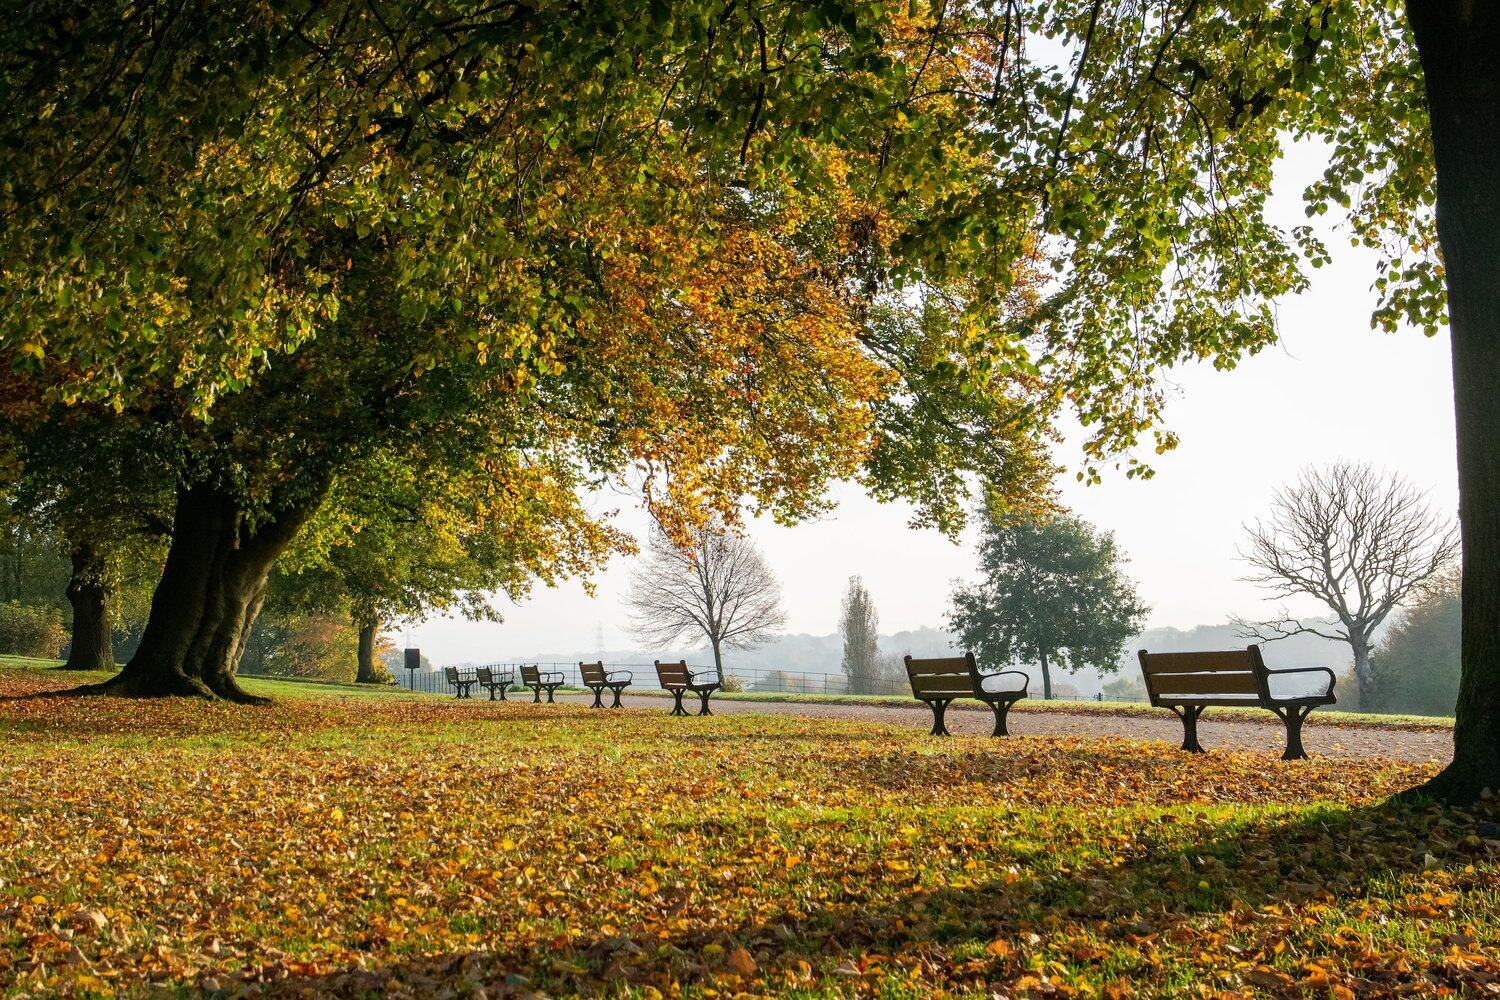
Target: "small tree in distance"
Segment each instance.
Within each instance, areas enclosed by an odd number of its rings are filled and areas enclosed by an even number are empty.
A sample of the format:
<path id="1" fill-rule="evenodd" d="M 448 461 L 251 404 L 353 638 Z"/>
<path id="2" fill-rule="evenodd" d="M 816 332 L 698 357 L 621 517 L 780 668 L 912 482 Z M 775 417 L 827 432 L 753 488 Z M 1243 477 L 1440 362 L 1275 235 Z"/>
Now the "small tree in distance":
<path id="1" fill-rule="evenodd" d="M 660 531 L 653 535 L 648 559 L 635 569 L 626 602 L 634 616 L 629 630 L 641 640 L 666 648 L 688 636 L 703 635 L 712 650 L 715 667 L 723 677 L 722 649 L 727 646 L 748 650 L 769 640 L 785 626 L 779 582 L 749 539 L 715 522 L 692 531 L 690 548 L 681 548 Z"/>
<path id="2" fill-rule="evenodd" d="M 1269 642 L 1305 632 L 1351 645 L 1360 708 L 1371 709 L 1380 704 L 1376 676 L 1372 666 L 1373 635 L 1388 616 L 1458 557 L 1460 544 L 1458 532 L 1452 521 L 1433 510 L 1423 493 L 1398 474 L 1382 472 L 1367 464 L 1341 462 L 1324 469 L 1304 469 L 1296 482 L 1276 493 L 1269 518 L 1247 526 L 1248 544 L 1241 555 L 1256 571 L 1246 579 L 1261 585 L 1281 600 L 1309 596 L 1330 608 L 1336 620 L 1326 628 L 1300 622 L 1284 610 L 1278 619 L 1267 621 L 1233 619 L 1243 636 Z"/>
<path id="3" fill-rule="evenodd" d="M 1118 669 L 1118 658 L 1126 640 L 1140 632 L 1147 608 L 1139 602 L 1132 583 L 1119 571 L 1122 560 L 1111 534 L 1098 532 L 1076 516 L 1059 515 L 1042 521 L 990 518 L 984 525 L 980 548 L 981 582 L 954 590 L 948 625 L 986 669 L 998 669 L 1017 661 L 1036 664 L 1041 668 L 1045 699 L 1053 696 L 1051 669 L 1057 663 L 1072 671 L 1088 666 L 1107 674 Z"/>
<path id="4" fill-rule="evenodd" d="M 840 627 L 843 640 L 842 669 L 847 678 L 847 691 L 854 694 L 880 694 L 884 672 L 878 645 L 878 614 L 860 576 L 850 576 L 843 600 Z"/>

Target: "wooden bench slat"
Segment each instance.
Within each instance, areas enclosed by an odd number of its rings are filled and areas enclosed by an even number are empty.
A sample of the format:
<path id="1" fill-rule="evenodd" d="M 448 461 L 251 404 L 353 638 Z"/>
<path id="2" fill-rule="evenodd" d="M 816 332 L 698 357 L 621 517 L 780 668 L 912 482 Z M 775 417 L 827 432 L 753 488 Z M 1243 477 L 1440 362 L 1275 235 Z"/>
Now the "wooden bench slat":
<path id="1" fill-rule="evenodd" d="M 1153 675 L 1210 671 L 1236 671 L 1253 672 L 1254 666 L 1251 656 L 1247 650 L 1159 653 L 1146 653 L 1141 660 L 1145 672 Z"/>
<path id="2" fill-rule="evenodd" d="M 1244 694 L 1250 696 L 1258 696 L 1260 692 L 1255 675 L 1251 672 L 1224 672 L 1210 673 L 1182 673 L 1158 674 L 1150 678 L 1149 683 L 1155 692 L 1160 695 L 1205 694 Z"/>
<path id="3" fill-rule="evenodd" d="M 913 692 L 917 697 L 937 695 L 960 697 L 972 697 L 974 693 L 972 680 L 968 673 L 962 674 L 934 674 L 914 676 L 910 679 Z"/>

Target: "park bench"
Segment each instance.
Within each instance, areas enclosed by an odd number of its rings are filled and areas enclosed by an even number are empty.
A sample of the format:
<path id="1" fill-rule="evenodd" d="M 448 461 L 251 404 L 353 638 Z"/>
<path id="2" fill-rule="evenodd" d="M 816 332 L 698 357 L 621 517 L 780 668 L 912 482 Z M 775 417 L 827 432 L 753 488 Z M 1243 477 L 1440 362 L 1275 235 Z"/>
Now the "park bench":
<path id="1" fill-rule="evenodd" d="M 1151 706 L 1168 708 L 1182 720 L 1184 731 L 1183 750 L 1196 753 L 1204 752 L 1197 738 L 1197 721 L 1206 706 L 1257 707 L 1266 709 L 1281 718 L 1287 734 L 1283 760 L 1308 759 L 1301 740 L 1302 722 L 1314 708 L 1334 703 L 1335 674 L 1325 667 L 1271 669 L 1266 667 L 1258 644 L 1240 650 L 1168 653 L 1138 653 Z M 1327 674 L 1326 690 L 1297 694 L 1273 693 L 1271 680 L 1292 674 Z"/>
<path id="2" fill-rule="evenodd" d="M 964 697 L 976 698 L 989 706 L 994 714 L 995 722 L 992 736 L 1008 736 L 1007 713 L 1013 704 L 1027 696 L 1029 676 L 1022 671 L 1012 670 L 984 672 L 979 669 L 972 652 L 960 657 L 932 658 L 915 658 L 907 654 L 904 661 L 914 697 L 928 704 L 933 712 L 934 722 L 931 735 L 951 735 L 945 724 L 946 709 L 953 700 Z M 1020 678 L 1019 686 L 1010 678 Z"/>
<path id="3" fill-rule="evenodd" d="M 546 690 L 548 703 L 554 703 L 554 691 L 563 685 L 565 679 L 563 673 L 559 671 L 541 671 L 539 665 L 522 665 L 520 669 L 523 685 L 533 690 L 534 694 L 534 703 L 540 703 L 542 690 Z"/>
<path id="4" fill-rule="evenodd" d="M 607 689 L 613 693 L 613 703 L 610 707 L 621 708 L 621 692 L 632 683 L 633 674 L 626 670 L 606 670 L 602 661 L 593 663 L 578 663 L 583 685 L 594 692 L 594 701 L 591 707 L 604 708 L 602 700 L 603 691 Z"/>
<path id="5" fill-rule="evenodd" d="M 455 698 L 470 698 L 472 688 L 477 681 L 474 677 L 460 672 L 456 667 L 449 666 L 444 668 L 444 673 L 447 683 L 455 689 Z"/>
<path id="6" fill-rule="evenodd" d="M 674 696 L 674 707 L 670 714 L 676 716 L 684 716 L 688 714 L 683 707 L 683 698 L 686 691 L 697 694 L 701 701 L 700 716 L 712 715 L 709 706 L 709 696 L 721 686 L 722 680 L 718 670 L 708 669 L 695 671 L 689 668 L 686 661 L 667 663 L 657 660 L 655 666 L 661 687 Z"/>
<path id="7" fill-rule="evenodd" d="M 489 666 L 483 666 L 476 669 L 476 681 L 480 686 L 489 690 L 490 700 L 496 700 L 497 692 L 500 701 L 507 701 L 506 693 L 514 681 L 514 672 L 508 669 Z"/>

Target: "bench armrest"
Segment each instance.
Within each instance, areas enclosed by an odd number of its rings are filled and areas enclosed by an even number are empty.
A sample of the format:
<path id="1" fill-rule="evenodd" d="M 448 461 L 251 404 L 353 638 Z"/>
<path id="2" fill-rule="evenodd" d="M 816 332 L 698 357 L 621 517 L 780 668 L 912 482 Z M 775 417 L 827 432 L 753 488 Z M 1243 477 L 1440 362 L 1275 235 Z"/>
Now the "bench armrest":
<path id="1" fill-rule="evenodd" d="M 1003 691 L 1017 691 L 1026 692 L 1029 686 L 1029 675 L 1022 671 L 1016 670 L 1003 670 L 991 672 L 980 672 L 977 677 L 981 690 L 987 693 L 999 693 Z M 1009 685 L 990 687 L 985 682 L 1003 677 L 1017 677 L 1021 679 L 1018 687 Z"/>
<path id="2" fill-rule="evenodd" d="M 633 673 L 628 670 L 612 670 L 605 673 L 605 678 L 607 683 L 617 683 L 633 681 Z"/>
<path id="3" fill-rule="evenodd" d="M 710 668 L 698 671 L 688 670 L 687 677 L 690 684 L 701 686 L 711 684 L 722 684 L 721 674 L 715 669 Z"/>
<path id="4" fill-rule="evenodd" d="M 553 671 L 540 671 L 538 675 L 539 682 L 543 684 L 560 684 L 564 682 L 565 678 L 563 672 Z"/>
<path id="5" fill-rule="evenodd" d="M 1269 681 L 1271 677 L 1295 674 L 1320 673 L 1326 674 L 1328 678 L 1327 690 L 1320 693 L 1315 693 L 1318 697 L 1327 696 L 1332 696 L 1336 683 L 1336 676 L 1330 668 L 1322 667 L 1304 667 L 1302 668 L 1267 668 L 1268 682 L 1267 687 L 1269 691 Z M 1273 699 L 1286 696 L 1278 696 L 1272 693 Z"/>

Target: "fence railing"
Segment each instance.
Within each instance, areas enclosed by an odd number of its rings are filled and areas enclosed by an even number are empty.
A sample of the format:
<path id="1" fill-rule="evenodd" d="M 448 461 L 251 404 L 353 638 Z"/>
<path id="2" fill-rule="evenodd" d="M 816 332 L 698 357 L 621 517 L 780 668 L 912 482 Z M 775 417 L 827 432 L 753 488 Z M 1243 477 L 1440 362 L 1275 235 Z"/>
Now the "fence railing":
<path id="1" fill-rule="evenodd" d="M 730 685 L 748 692 L 803 694 L 852 694 L 900 695 L 911 693 L 904 678 L 885 677 L 873 679 L 859 690 L 851 691 L 845 674 L 772 668 L 735 666 L 725 669 L 726 679 L 733 678 Z M 454 690 L 441 668 L 412 671 L 396 668 L 397 685 L 410 690 L 438 694 L 453 694 Z M 577 662 L 543 662 L 527 660 L 513 662 L 466 666 L 458 668 L 461 675 L 471 677 L 479 665 L 512 672 L 519 683 L 521 663 L 539 666 L 542 670 L 562 672 L 567 686 L 582 687 Z M 637 690 L 660 690 L 654 663 L 607 662 L 606 668 L 631 670 L 633 674 L 633 687 Z M 693 670 L 711 670 L 711 665 L 689 664 Z"/>

